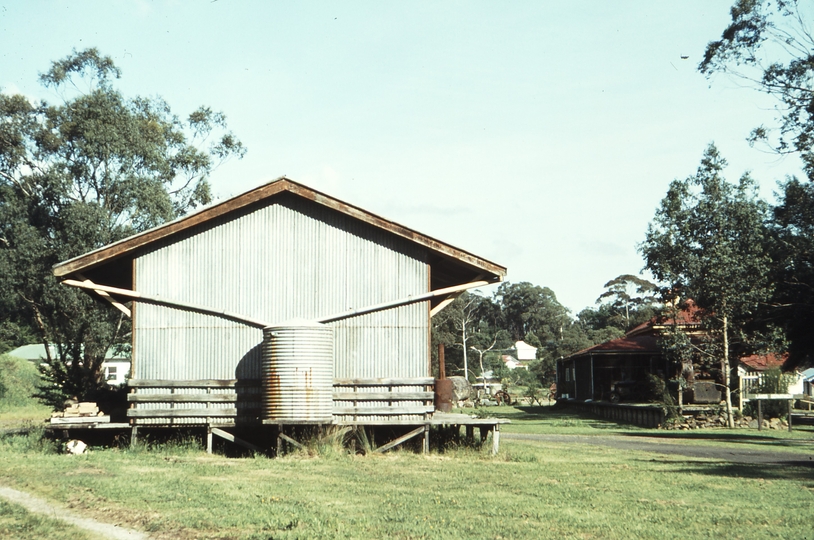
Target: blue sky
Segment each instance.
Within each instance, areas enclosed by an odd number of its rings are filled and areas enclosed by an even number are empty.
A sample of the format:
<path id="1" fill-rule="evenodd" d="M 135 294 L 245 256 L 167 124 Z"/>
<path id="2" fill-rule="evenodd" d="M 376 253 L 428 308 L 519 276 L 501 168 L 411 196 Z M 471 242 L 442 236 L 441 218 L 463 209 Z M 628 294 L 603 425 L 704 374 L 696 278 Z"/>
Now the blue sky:
<path id="1" fill-rule="evenodd" d="M 96 47 L 113 58 L 124 73 L 119 86 L 126 95 L 162 96 L 180 116 L 204 104 L 226 113 L 231 128 L 250 150 L 245 158 L 222 165 L 212 177 L 215 195 L 224 199 L 283 175 L 508 267 L 508 279 L 550 287 L 573 313 L 593 304 L 605 282 L 622 273 L 638 273 L 644 264 L 635 250 L 671 180 L 694 174 L 706 145 L 714 141 L 730 164 L 725 174 L 732 181 L 749 169 L 770 200 L 778 179 L 800 172 L 799 162 L 750 148 L 745 139 L 752 127 L 773 121 L 772 101 L 737 82 L 720 76 L 711 83 L 695 70 L 707 42 L 717 38 L 728 22 L 730 1 L 411 2 L 89 1 L 67 2 L 0 0 L 0 89 L 57 102 L 60 96 L 37 85 L 37 75 L 75 48 Z"/>

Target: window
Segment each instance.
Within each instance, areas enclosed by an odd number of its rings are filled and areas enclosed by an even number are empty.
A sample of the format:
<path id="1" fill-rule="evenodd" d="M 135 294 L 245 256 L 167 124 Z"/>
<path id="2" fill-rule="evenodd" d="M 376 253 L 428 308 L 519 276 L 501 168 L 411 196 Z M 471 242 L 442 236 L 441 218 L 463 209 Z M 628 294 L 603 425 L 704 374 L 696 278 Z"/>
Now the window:
<path id="1" fill-rule="evenodd" d="M 117 367 L 115 366 L 110 366 L 105 369 L 106 373 L 105 381 L 117 380 Z"/>

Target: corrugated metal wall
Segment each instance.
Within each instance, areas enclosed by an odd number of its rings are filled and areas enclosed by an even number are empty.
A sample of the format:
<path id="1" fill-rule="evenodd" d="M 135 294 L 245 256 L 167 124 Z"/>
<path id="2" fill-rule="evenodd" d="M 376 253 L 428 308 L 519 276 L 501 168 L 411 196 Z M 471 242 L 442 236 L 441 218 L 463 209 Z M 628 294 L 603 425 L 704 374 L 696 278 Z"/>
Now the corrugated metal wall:
<path id="1" fill-rule="evenodd" d="M 278 324 L 297 317 L 307 319 L 427 292 L 429 280 L 426 252 L 405 240 L 299 197 L 285 194 L 273 199 L 274 204 L 255 207 L 239 216 L 210 223 L 136 258 L 135 289 L 145 294 L 222 309 Z M 141 303 L 135 311 L 135 379 L 260 379 L 262 331 L 216 318 Z M 373 378 L 380 377 L 423 377 L 428 375 L 428 310 L 426 302 L 335 322 L 335 377 Z"/>

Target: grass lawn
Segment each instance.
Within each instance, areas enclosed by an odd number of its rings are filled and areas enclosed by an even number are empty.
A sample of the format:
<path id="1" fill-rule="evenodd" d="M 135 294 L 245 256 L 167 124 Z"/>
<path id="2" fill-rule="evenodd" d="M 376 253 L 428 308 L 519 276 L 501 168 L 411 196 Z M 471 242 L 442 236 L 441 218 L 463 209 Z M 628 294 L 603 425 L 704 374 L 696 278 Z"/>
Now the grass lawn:
<path id="1" fill-rule="evenodd" d="M 726 446 L 737 445 L 739 449 L 786 451 L 792 453 L 801 453 L 814 446 L 814 425 L 798 425 L 793 427 L 793 431 L 783 430 L 730 429 L 726 428 L 697 430 L 673 430 L 651 429 L 616 423 L 612 421 L 588 416 L 571 409 L 555 409 L 549 406 L 535 407 L 514 407 L 502 406 L 487 409 L 493 416 L 510 419 L 513 423 L 500 427 L 503 433 L 544 434 L 564 434 L 588 436 L 618 435 L 628 437 L 650 437 L 660 439 L 673 444 L 689 444 L 707 446 Z"/>
<path id="2" fill-rule="evenodd" d="M 456 449 L 424 456 L 404 451 L 372 456 L 353 456 L 330 450 L 321 456 L 293 455 L 280 459 L 255 458 L 235 459 L 207 455 L 190 443 L 149 450 L 96 449 L 88 455 L 74 456 L 51 453 L 52 447 L 34 437 L 10 436 L 0 438 L 0 483 L 62 503 L 85 515 L 147 531 L 156 538 L 190 539 L 397 538 L 735 538 L 812 538 L 811 509 L 814 505 L 814 468 L 746 465 L 609 449 L 602 446 L 504 441 L 496 458 L 474 450 Z M 536 432 L 635 433 L 641 430 L 618 427 L 595 428 L 580 423 L 580 418 L 540 410 L 523 419 L 521 411 L 507 408 L 500 413 L 514 416 L 513 430 L 526 430 L 537 424 Z M 3 519 L 9 511 L 0 506 Z"/>
<path id="3" fill-rule="evenodd" d="M 4 408 L 0 408 L 0 430 L 7 429 L 12 429 L 26 426 L 42 424 L 45 419 L 50 418 L 52 411 L 51 407 L 36 403 L 32 403 L 22 407 Z"/>
<path id="4" fill-rule="evenodd" d="M 21 506 L 9 503 L 0 498 L 0 538 L 20 540 L 41 540 L 46 538 L 50 540 L 90 540 L 89 536 L 80 529 L 55 519 L 29 513 Z"/>

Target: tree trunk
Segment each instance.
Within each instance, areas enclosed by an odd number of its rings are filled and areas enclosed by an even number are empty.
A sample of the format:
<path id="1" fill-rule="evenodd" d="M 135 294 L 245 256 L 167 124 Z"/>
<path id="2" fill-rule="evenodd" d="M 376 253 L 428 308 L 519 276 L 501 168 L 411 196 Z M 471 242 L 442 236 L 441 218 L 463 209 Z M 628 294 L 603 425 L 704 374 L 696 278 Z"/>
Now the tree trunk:
<path id="1" fill-rule="evenodd" d="M 464 372 L 464 376 L 466 381 L 468 381 L 468 368 L 467 345 L 466 322 L 465 317 L 462 320 L 462 342 L 463 352 Z"/>
<path id="2" fill-rule="evenodd" d="M 732 400 L 730 382 L 730 369 L 729 350 L 728 327 L 728 316 L 724 314 L 723 319 L 723 355 L 722 366 L 726 404 L 727 424 L 729 428 L 734 428 L 734 419 L 732 407 Z"/>

